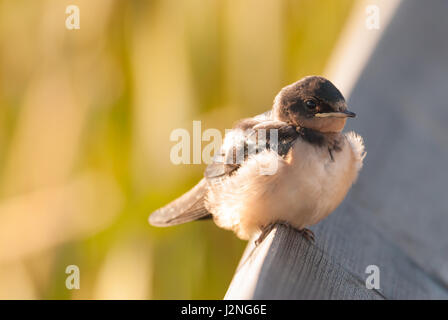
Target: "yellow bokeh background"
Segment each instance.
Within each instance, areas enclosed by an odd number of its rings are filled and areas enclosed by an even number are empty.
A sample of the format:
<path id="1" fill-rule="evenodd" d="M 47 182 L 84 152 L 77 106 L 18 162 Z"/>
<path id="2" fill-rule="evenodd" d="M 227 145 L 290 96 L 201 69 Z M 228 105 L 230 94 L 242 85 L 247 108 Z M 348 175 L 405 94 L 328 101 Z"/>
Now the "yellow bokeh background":
<path id="1" fill-rule="evenodd" d="M 81 0 L 0 0 L 0 298 L 53 299 L 221 299 L 224 295 L 246 244 L 229 232 L 219 229 L 210 221 L 202 221 L 171 228 L 160 229 L 149 226 L 147 219 L 150 213 L 186 191 L 200 179 L 205 165 L 175 165 L 170 162 L 170 133 L 177 128 L 184 128 L 191 132 L 193 120 L 200 120 L 203 128 L 230 129 L 236 120 L 268 110 L 275 95 L 281 87 L 309 74 L 321 74 L 353 5 L 353 0 L 157 0 L 145 1 Z M 67 265 L 77 265 L 80 270 L 80 290 L 68 290 L 65 286 Z M 66 29 L 66 7 L 73 4 L 80 8 L 80 30 Z"/>

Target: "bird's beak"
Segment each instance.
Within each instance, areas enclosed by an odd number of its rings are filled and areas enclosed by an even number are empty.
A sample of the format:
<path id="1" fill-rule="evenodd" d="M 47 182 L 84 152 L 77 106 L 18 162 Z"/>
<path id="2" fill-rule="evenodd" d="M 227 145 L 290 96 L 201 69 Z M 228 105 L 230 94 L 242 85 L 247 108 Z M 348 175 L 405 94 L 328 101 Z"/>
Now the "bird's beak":
<path id="1" fill-rule="evenodd" d="M 357 115 L 353 112 L 346 110 L 345 111 L 339 112 L 318 113 L 317 113 L 313 116 L 320 118 L 334 117 L 337 118 L 345 118 L 350 117 L 352 118 L 356 116 Z"/>

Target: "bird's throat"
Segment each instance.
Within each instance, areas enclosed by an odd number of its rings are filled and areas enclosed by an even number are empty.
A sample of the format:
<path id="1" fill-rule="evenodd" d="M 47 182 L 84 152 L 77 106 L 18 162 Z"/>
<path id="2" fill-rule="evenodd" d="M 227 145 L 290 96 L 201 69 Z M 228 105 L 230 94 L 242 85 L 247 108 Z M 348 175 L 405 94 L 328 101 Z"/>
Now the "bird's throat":
<path id="1" fill-rule="evenodd" d="M 297 127 L 297 131 L 303 140 L 307 141 L 309 143 L 319 147 L 329 147 L 334 148 L 338 152 L 337 147 L 340 143 L 342 136 L 341 132 L 320 132 L 316 130 L 311 129 L 302 127 Z"/>

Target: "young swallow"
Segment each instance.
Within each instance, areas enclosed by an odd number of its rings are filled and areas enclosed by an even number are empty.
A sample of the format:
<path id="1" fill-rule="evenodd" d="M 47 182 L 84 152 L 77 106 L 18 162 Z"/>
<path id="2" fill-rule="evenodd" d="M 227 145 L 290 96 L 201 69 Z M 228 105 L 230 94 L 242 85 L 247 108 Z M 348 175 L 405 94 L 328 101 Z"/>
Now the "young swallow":
<path id="1" fill-rule="evenodd" d="M 365 156 L 363 139 L 354 132 L 342 133 L 347 119 L 355 117 L 355 113 L 348 111 L 346 101 L 338 89 L 327 79 L 317 76 L 309 76 L 283 88 L 276 97 L 271 111 L 251 118 L 241 120 L 225 137 L 220 153 L 213 163 L 206 168 L 204 177 L 196 186 L 176 200 L 156 211 L 150 216 L 149 223 L 155 226 L 170 226 L 210 217 L 220 227 L 234 231 L 239 238 L 247 240 L 259 233 L 258 244 L 267 234 L 275 223 L 287 224 L 302 232 L 306 238 L 313 240 L 314 236 L 308 228 L 322 220 L 338 207 L 357 178 Z M 266 147 L 251 153 L 246 151 L 248 147 L 258 143 L 258 133 L 262 128 L 267 132 L 264 139 Z M 260 174 L 260 166 L 276 168 L 273 174 Z M 241 161 L 236 161 L 237 155 L 241 155 Z"/>

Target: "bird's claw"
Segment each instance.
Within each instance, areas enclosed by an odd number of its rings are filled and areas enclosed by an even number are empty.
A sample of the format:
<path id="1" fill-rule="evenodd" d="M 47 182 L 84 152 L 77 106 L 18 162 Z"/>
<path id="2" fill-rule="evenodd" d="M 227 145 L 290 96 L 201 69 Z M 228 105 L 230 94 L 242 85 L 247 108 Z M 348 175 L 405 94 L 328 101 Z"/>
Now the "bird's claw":
<path id="1" fill-rule="evenodd" d="M 298 229 L 294 227 L 290 224 L 286 222 L 282 221 L 277 221 L 279 222 L 271 223 L 261 228 L 261 232 L 259 236 L 255 242 L 255 246 L 258 246 L 267 236 L 272 230 L 276 224 L 283 225 L 289 228 L 291 228 L 301 233 L 304 238 L 311 243 L 315 243 L 315 236 L 313 232 L 309 229 L 305 228 L 301 229 Z"/>
<path id="2" fill-rule="evenodd" d="M 290 223 L 282 221 L 279 221 L 278 224 L 280 224 L 297 231 L 302 234 L 303 237 L 308 241 L 312 243 L 316 242 L 315 241 L 315 237 L 314 232 L 307 228 L 299 229 L 298 229 L 291 225 Z"/>
<path id="3" fill-rule="evenodd" d="M 258 246 L 267 236 L 272 230 L 274 228 L 275 224 L 276 223 L 271 223 L 261 228 L 261 232 L 259 236 L 255 242 L 255 246 Z"/>
<path id="4" fill-rule="evenodd" d="M 303 236 L 305 239 L 312 243 L 316 242 L 315 241 L 315 236 L 313 232 L 309 229 L 305 228 L 298 231 L 303 235 Z"/>

